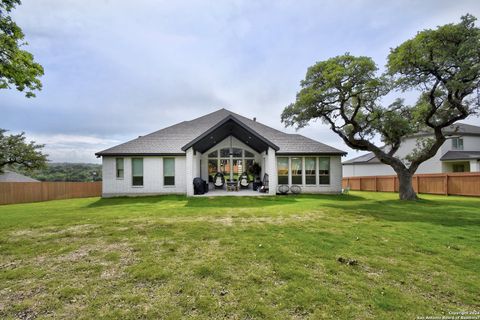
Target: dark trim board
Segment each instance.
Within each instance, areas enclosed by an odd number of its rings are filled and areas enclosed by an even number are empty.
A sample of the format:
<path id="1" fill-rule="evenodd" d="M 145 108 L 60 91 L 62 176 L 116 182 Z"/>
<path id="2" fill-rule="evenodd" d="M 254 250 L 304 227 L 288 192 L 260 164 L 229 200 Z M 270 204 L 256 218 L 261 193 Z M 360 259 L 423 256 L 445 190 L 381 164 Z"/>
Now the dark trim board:
<path id="1" fill-rule="evenodd" d="M 186 156 L 186 154 L 184 153 L 106 153 L 98 152 L 100 153 L 95 153 L 96 157 L 107 156 L 171 156 L 169 157 L 178 156 Z"/>

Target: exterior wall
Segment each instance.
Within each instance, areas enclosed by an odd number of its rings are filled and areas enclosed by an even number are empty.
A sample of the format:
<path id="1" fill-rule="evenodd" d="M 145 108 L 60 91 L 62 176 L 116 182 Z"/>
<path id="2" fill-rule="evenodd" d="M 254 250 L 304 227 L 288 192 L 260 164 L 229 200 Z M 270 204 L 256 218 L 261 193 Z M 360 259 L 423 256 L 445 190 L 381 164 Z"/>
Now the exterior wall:
<path id="1" fill-rule="evenodd" d="M 305 157 L 327 157 L 320 155 L 305 156 L 287 155 L 279 155 L 275 158 L 282 157 L 289 157 L 289 175 L 288 180 L 290 186 L 292 181 L 291 158 L 295 157 L 295 158 L 299 157 L 303 159 L 302 178 L 303 184 L 299 184 L 302 189 L 302 193 L 341 193 L 342 187 L 342 171 L 341 156 L 330 156 L 330 184 L 319 184 L 319 180 L 318 173 L 319 169 L 318 160 L 316 165 L 317 185 L 309 185 L 305 184 Z M 277 173 L 277 161 L 276 158 L 274 164 L 275 168 L 274 172 L 275 191 L 277 187 L 278 178 Z"/>
<path id="2" fill-rule="evenodd" d="M 451 163 L 441 163 L 440 158 L 447 152 L 453 150 L 452 145 L 452 141 L 449 137 L 438 151 L 435 156 L 424 162 L 420 165 L 416 172 L 418 174 L 453 172 Z M 343 165 L 343 177 L 365 176 L 388 175 L 396 174 L 390 166 L 382 164 L 347 164 Z M 480 137 L 476 136 L 462 136 L 464 145 L 463 151 L 480 151 Z M 396 154 L 398 157 L 403 158 L 411 152 L 416 146 L 417 139 L 405 139 Z M 470 170 L 477 167 L 469 165 Z M 457 161 L 461 163 L 465 161 Z"/>
<path id="3" fill-rule="evenodd" d="M 165 194 L 186 194 L 186 188 L 185 180 L 186 170 L 186 162 L 184 156 L 175 156 L 175 186 L 163 186 L 163 157 L 155 156 L 133 157 L 134 158 L 143 158 L 144 174 L 144 186 L 132 186 L 132 168 L 131 161 L 132 157 L 123 157 L 124 161 L 124 178 L 120 179 L 116 178 L 116 157 L 103 156 L 102 161 L 102 172 L 103 176 L 102 191 L 102 195 L 105 197 L 113 196 L 132 195 Z"/>
<path id="4" fill-rule="evenodd" d="M 268 175 L 269 181 L 269 187 L 268 185 L 270 195 L 274 195 L 276 194 L 277 186 L 277 167 L 276 154 L 275 150 L 270 147 L 269 146 L 268 151 L 266 157 L 266 166 L 265 170 Z"/>

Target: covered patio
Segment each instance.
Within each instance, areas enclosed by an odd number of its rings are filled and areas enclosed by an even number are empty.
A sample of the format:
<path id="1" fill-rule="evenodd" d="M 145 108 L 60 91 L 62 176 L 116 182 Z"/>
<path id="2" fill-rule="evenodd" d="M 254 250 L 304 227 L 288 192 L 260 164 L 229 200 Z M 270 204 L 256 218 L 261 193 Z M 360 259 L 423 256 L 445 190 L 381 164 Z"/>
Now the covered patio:
<path id="1" fill-rule="evenodd" d="M 209 192 L 204 196 L 229 195 L 234 196 L 275 194 L 276 189 L 276 179 L 270 177 L 276 177 L 275 154 L 278 147 L 246 126 L 240 121 L 233 117 L 228 117 L 182 148 L 186 153 L 186 172 L 187 195 L 194 195 L 193 179 L 199 177 L 209 184 Z M 253 190 L 253 183 L 255 178 L 262 180 L 266 173 L 269 177 L 268 193 L 260 193 Z M 228 191 L 227 184 L 237 184 L 242 173 L 248 175 L 249 185 L 245 188 L 241 188 L 238 184 L 234 191 Z M 256 178 L 251 174 L 249 169 L 255 163 L 262 168 Z M 224 182 L 220 186 L 216 184 L 212 186 L 214 177 L 220 174 Z M 274 180 L 275 185 L 271 184 Z"/>

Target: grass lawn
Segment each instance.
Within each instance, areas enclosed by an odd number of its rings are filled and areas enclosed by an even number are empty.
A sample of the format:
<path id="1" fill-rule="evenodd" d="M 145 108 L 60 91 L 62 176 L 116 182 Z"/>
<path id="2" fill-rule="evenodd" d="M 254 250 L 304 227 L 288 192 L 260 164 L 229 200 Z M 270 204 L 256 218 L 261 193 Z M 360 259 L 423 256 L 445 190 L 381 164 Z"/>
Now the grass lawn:
<path id="1" fill-rule="evenodd" d="M 180 196 L 105 199 L 89 198 L 16 205 L 0 206 L 0 318 L 36 318 L 122 319 L 155 318 L 304 319 L 414 319 L 418 316 L 442 316 L 451 312 L 480 310 L 480 199 L 421 195 L 423 199 L 413 203 L 397 201 L 397 194 L 352 192 L 347 196 L 316 196 L 187 198 Z"/>

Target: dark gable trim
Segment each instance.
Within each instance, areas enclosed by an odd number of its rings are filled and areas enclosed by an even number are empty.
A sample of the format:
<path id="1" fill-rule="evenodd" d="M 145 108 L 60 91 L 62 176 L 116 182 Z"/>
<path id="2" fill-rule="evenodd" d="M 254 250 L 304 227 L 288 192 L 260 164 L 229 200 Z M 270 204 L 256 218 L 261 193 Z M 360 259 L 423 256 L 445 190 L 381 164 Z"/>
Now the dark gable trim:
<path id="1" fill-rule="evenodd" d="M 183 153 L 111 153 L 97 152 L 99 153 L 95 153 L 96 158 L 97 157 L 106 156 L 184 156 L 187 154 Z"/>
<path id="2" fill-rule="evenodd" d="M 185 151 L 194 145 L 198 142 L 205 138 L 217 129 L 230 120 L 234 122 L 248 132 L 253 135 L 266 144 L 271 147 L 277 152 L 280 148 L 274 144 L 260 135 L 256 132 L 247 126 L 242 122 L 238 120 L 233 116 L 229 115 L 215 125 L 193 140 L 181 148 Z"/>

